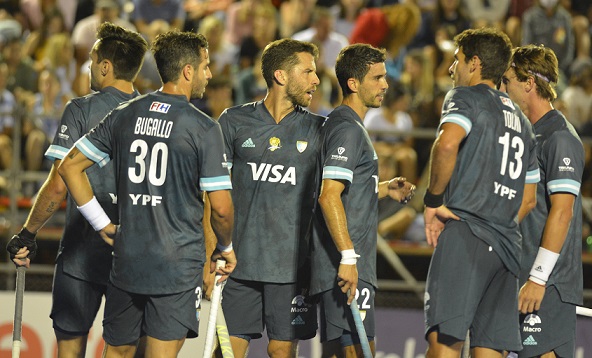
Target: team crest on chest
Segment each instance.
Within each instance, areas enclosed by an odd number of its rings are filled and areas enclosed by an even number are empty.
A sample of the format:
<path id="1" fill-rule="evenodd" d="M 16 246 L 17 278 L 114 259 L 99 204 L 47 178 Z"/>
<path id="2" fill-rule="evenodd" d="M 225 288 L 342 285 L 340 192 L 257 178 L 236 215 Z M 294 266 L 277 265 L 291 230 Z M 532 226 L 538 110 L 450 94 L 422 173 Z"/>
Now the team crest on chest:
<path id="1" fill-rule="evenodd" d="M 274 151 L 281 148 L 281 144 L 280 139 L 276 137 L 272 137 L 269 141 L 270 145 L 269 150 Z"/>
<path id="2" fill-rule="evenodd" d="M 308 143 L 305 141 L 297 141 L 296 144 L 297 149 L 299 153 L 301 153 L 305 151 Z"/>

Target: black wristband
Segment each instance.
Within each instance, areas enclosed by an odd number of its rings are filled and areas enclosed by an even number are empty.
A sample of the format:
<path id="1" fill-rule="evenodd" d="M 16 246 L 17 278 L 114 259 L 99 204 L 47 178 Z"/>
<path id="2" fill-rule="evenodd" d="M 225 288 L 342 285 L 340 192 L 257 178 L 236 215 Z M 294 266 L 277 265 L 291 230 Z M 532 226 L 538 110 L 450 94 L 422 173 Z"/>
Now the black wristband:
<path id="1" fill-rule="evenodd" d="M 438 195 L 433 194 L 428 191 L 426 191 L 426 193 L 424 197 L 424 205 L 427 207 L 433 208 L 437 208 L 443 205 L 444 195 L 443 193 Z"/>
<path id="2" fill-rule="evenodd" d="M 36 234 L 29 231 L 28 231 L 24 226 L 20 232 L 19 232 L 18 236 L 24 239 L 32 241 L 35 239 Z"/>

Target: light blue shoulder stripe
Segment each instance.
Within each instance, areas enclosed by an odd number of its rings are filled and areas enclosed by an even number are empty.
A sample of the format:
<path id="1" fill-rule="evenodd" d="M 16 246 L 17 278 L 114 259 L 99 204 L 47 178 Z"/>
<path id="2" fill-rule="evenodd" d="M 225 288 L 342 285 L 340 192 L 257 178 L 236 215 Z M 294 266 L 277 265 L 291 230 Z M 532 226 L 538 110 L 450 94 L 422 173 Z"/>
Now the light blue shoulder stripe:
<path id="1" fill-rule="evenodd" d="M 528 171 L 526 174 L 525 179 L 525 183 L 528 184 L 538 183 L 540 180 L 540 172 L 538 168 L 536 170 Z"/>
<path id="2" fill-rule="evenodd" d="M 326 166 L 323 168 L 322 179 L 333 179 L 346 180 L 351 183 L 353 180 L 353 171 L 345 168 L 334 166 Z"/>
<path id="3" fill-rule="evenodd" d="M 440 126 L 444 123 L 453 123 L 458 125 L 462 127 L 465 131 L 466 132 L 465 137 L 469 134 L 472 128 L 472 123 L 466 116 L 456 113 L 452 113 L 454 114 L 449 114 L 444 117 L 441 122 L 439 126 Z"/>
<path id="4" fill-rule="evenodd" d="M 231 190 L 232 188 L 231 180 L 229 175 L 225 175 L 223 176 L 203 178 L 200 178 L 200 189 L 208 192 L 220 190 Z"/>
<path id="5" fill-rule="evenodd" d="M 45 157 L 49 159 L 56 160 L 56 159 L 61 160 L 65 157 L 69 150 L 70 149 L 61 146 L 55 145 L 50 145 L 50 146 L 45 153 Z"/>
<path id="6" fill-rule="evenodd" d="M 575 195 L 579 195 L 581 184 L 575 180 L 569 179 L 560 179 L 556 180 L 552 180 L 547 183 L 547 190 L 549 194 L 564 192 L 570 193 Z"/>
<path id="7" fill-rule="evenodd" d="M 101 167 L 105 166 L 110 160 L 108 154 L 103 152 L 98 149 L 84 136 L 77 141 L 75 145 L 85 156 L 96 163 Z"/>

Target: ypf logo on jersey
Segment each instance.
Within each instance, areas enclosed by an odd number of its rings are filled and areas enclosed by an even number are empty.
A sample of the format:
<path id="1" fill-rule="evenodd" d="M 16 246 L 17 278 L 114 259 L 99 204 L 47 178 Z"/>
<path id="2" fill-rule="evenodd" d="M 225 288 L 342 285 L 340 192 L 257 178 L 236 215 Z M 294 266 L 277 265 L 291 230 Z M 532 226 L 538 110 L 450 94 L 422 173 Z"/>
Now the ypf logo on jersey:
<path id="1" fill-rule="evenodd" d="M 152 103 L 149 110 L 152 111 L 162 113 L 167 113 L 169 110 L 171 106 L 170 104 L 166 103 L 156 102 L 152 102 Z"/>
<path id="2" fill-rule="evenodd" d="M 571 159 L 566 157 L 567 158 L 563 158 L 562 162 L 563 160 L 564 165 L 561 165 L 558 167 L 559 171 L 566 172 L 574 172 L 575 170 L 571 165 L 570 167 Z"/>
<path id="3" fill-rule="evenodd" d="M 276 137 L 273 137 L 269 139 L 270 147 L 268 148 L 270 151 L 274 151 L 281 148 L 281 143 L 280 139 Z"/>

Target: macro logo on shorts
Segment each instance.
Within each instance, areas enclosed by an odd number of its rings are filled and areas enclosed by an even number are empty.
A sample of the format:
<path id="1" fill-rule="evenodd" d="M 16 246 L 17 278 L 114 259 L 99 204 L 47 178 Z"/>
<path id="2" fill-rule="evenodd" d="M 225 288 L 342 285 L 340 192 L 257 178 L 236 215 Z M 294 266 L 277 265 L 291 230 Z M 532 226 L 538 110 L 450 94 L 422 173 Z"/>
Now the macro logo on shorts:
<path id="1" fill-rule="evenodd" d="M 167 113 L 171 107 L 171 105 L 167 103 L 156 102 L 152 102 L 152 103 L 149 110 L 152 111 L 162 113 Z"/>
<path id="2" fill-rule="evenodd" d="M 564 172 L 574 172 L 575 170 L 571 165 L 570 167 L 571 159 L 569 158 L 563 158 L 563 160 L 562 160 L 564 165 L 561 165 L 558 167 L 559 171 Z"/>
<path id="3" fill-rule="evenodd" d="M 337 154 L 332 154 L 331 157 L 332 160 L 335 160 L 347 162 L 348 161 L 348 157 L 343 155 L 346 149 L 343 147 L 338 147 L 337 150 Z"/>
<path id="4" fill-rule="evenodd" d="M 525 318 L 523 322 L 523 332 L 540 332 L 543 330 L 539 327 L 533 327 L 536 325 L 542 323 L 541 319 L 538 315 L 534 314 L 530 314 L 525 317 Z"/>
<path id="5" fill-rule="evenodd" d="M 296 185 L 296 167 L 286 167 L 282 165 L 278 164 L 274 165 L 266 163 L 259 163 L 246 162 L 251 167 L 252 173 L 252 177 L 254 181 L 259 181 L 277 183 L 283 184 L 288 183 L 292 185 Z"/>
<path id="6" fill-rule="evenodd" d="M 65 134 L 68 128 L 66 125 L 61 125 L 60 130 L 59 134 L 58 132 L 58 137 L 62 139 L 67 140 L 70 138 L 69 135 Z"/>
<path id="7" fill-rule="evenodd" d="M 291 303 L 292 304 L 291 313 L 301 313 L 308 312 L 309 308 L 313 305 L 307 303 L 304 296 L 302 295 L 298 295 L 293 298 L 293 299 Z"/>
<path id="8" fill-rule="evenodd" d="M 270 151 L 274 151 L 281 148 L 281 143 L 280 139 L 276 137 L 273 137 L 269 139 L 270 147 L 268 148 Z"/>

